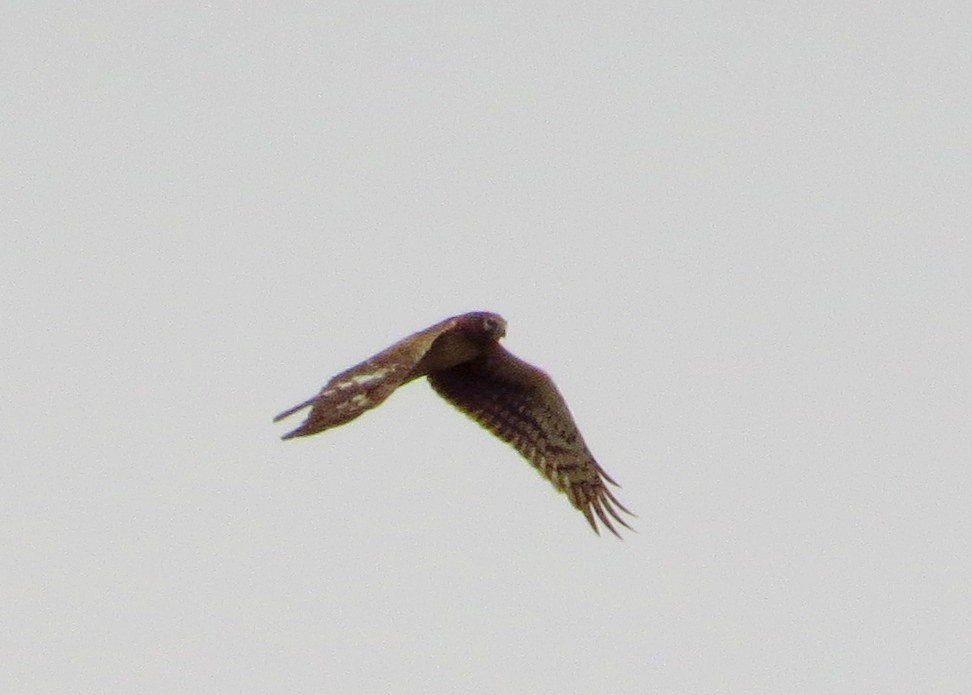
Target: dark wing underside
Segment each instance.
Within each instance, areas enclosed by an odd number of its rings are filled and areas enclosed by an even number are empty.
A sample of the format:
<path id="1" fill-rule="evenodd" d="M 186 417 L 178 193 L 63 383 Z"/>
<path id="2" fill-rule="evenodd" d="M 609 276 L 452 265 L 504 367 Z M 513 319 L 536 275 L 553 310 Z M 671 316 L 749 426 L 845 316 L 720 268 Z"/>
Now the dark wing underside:
<path id="1" fill-rule="evenodd" d="M 481 356 L 450 368 L 431 372 L 427 377 L 436 392 L 501 439 L 509 443 L 534 466 L 583 513 L 594 530 L 598 531 L 595 515 L 612 533 L 619 536 L 610 519 L 630 528 L 618 513 L 618 509 L 630 514 L 617 500 L 605 483 L 615 483 L 597 463 L 587 448 L 562 397 L 551 379 L 542 371 L 515 357 L 496 342 Z"/>

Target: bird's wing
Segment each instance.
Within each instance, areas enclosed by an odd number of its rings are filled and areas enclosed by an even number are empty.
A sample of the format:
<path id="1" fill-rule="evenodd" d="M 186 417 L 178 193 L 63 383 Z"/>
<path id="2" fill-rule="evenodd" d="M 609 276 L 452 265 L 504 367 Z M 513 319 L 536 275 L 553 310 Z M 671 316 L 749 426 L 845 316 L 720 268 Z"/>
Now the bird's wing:
<path id="1" fill-rule="evenodd" d="M 591 455 L 558 389 L 546 373 L 516 357 L 495 342 L 479 357 L 446 369 L 430 372 L 428 378 L 436 392 L 501 439 L 509 443 L 560 490 L 566 494 L 572 504 L 583 513 L 594 530 L 598 531 L 595 515 L 613 534 L 618 535 L 611 518 L 629 528 L 616 509 L 631 514 L 617 501 L 605 483 L 614 483 Z"/>
<path id="2" fill-rule="evenodd" d="M 400 341 L 365 361 L 342 372 L 329 380 L 317 395 L 281 413 L 274 418 L 275 422 L 287 417 L 309 406 L 311 410 L 301 426 L 285 435 L 283 439 L 311 435 L 348 422 L 381 403 L 396 389 L 404 383 L 422 374 L 417 368 L 439 337 L 453 329 L 459 317 L 453 317 L 412 335 Z"/>

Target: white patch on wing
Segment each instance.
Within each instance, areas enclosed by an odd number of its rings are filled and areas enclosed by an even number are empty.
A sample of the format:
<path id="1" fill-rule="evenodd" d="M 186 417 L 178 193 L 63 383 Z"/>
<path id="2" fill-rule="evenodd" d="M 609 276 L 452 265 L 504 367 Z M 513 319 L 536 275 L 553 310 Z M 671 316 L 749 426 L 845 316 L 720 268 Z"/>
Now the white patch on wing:
<path id="1" fill-rule="evenodd" d="M 370 401 L 367 395 L 362 393 L 363 394 L 357 394 L 350 399 L 350 404 L 357 407 L 362 407 L 368 404 Z"/>
<path id="2" fill-rule="evenodd" d="M 373 372 L 354 376 L 352 379 L 356 384 L 360 385 L 382 378 L 389 373 L 391 369 L 384 367 Z"/>
<path id="3" fill-rule="evenodd" d="M 380 379 L 384 377 L 393 370 L 387 367 L 382 367 L 372 372 L 354 375 L 346 381 L 341 382 L 335 385 L 335 388 L 343 390 L 357 386 L 361 386 Z"/>

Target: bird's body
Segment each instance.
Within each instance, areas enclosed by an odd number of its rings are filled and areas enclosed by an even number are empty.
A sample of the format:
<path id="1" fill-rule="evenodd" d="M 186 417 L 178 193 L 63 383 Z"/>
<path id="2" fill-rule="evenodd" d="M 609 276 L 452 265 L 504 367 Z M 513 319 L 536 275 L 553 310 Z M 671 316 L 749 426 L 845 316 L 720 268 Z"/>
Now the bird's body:
<path id="1" fill-rule="evenodd" d="M 448 319 L 402 340 L 365 361 L 333 377 L 316 396 L 276 416 L 275 422 L 309 406 L 311 410 L 303 425 L 285 435 L 284 439 L 311 435 L 345 423 L 383 402 L 399 386 L 426 375 L 434 391 L 500 438 L 510 444 L 561 491 L 598 531 L 595 516 L 610 530 L 618 535 L 608 516 L 628 527 L 614 507 L 627 512 L 604 483 L 614 483 L 590 454 L 558 389 L 544 372 L 509 353 L 497 342 L 505 335 L 506 323 L 500 316 L 486 312 L 473 312 Z"/>

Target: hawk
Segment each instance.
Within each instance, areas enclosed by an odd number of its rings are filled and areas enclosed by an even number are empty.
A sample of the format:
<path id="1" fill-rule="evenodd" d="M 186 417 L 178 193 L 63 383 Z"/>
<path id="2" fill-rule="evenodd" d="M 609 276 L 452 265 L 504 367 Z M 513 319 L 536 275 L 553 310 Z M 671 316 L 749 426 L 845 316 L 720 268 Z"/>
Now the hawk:
<path id="1" fill-rule="evenodd" d="M 560 392 L 547 374 L 513 355 L 498 342 L 506 333 L 506 321 L 496 313 L 474 312 L 449 318 L 402 340 L 361 363 L 336 375 L 313 397 L 275 416 L 274 423 L 310 406 L 305 422 L 282 439 L 312 435 L 348 422 L 382 403 L 397 388 L 424 375 L 439 395 L 515 449 L 568 498 L 572 505 L 582 512 L 594 531 L 599 533 L 596 518 L 616 536 L 620 537 L 611 520 L 631 529 L 616 510 L 631 514 L 613 495 L 606 483 L 617 485 L 591 455 Z"/>

